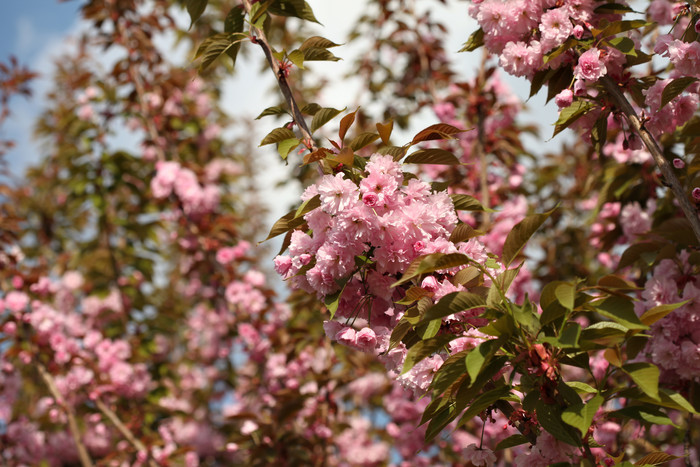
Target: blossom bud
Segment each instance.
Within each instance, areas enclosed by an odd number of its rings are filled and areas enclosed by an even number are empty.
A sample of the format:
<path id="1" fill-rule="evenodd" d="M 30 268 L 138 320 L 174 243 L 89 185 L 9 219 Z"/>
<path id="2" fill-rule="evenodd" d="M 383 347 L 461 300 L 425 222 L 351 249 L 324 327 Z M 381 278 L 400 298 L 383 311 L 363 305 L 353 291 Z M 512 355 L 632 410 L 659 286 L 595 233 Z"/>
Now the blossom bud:
<path id="1" fill-rule="evenodd" d="M 556 103 L 559 108 L 560 109 L 568 107 L 572 104 L 574 95 L 573 91 L 570 89 L 565 89 L 556 95 L 555 100 Z"/>
<path id="2" fill-rule="evenodd" d="M 698 187 L 697 187 L 692 190 L 692 194 L 693 198 L 696 202 L 700 202 L 700 188 Z"/>
<path id="3" fill-rule="evenodd" d="M 581 39 L 583 35 L 584 31 L 583 27 L 580 25 L 576 25 L 573 30 L 573 34 L 576 39 Z"/>
<path id="4" fill-rule="evenodd" d="M 697 20 L 694 27 L 696 32 L 696 33 L 700 34 L 700 19 Z"/>
<path id="5" fill-rule="evenodd" d="M 685 164 L 683 160 L 679 158 L 674 158 L 673 161 L 674 168 L 681 169 L 685 167 Z"/>
<path id="6" fill-rule="evenodd" d="M 421 284 L 421 288 L 423 288 L 430 291 L 435 291 L 438 289 L 439 285 L 436 278 L 433 276 L 429 276 L 425 278 L 424 279 Z"/>

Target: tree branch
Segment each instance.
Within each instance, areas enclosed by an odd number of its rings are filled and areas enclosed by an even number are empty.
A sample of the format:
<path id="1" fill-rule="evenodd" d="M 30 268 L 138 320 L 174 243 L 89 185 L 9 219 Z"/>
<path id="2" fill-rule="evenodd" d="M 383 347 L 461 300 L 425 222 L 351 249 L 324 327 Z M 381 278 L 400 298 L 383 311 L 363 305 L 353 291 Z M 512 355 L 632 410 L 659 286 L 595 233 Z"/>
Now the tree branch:
<path id="1" fill-rule="evenodd" d="M 624 114 L 629 124 L 642 140 L 654 159 L 662 174 L 665 180 L 669 185 L 680 205 L 681 209 L 688 220 L 695 235 L 700 243 L 700 221 L 697 210 L 691 203 L 678 178 L 673 171 L 670 165 L 663 155 L 661 149 L 652 134 L 646 129 L 636 113 L 634 109 L 622 92 L 616 82 L 606 75 L 601 81 L 606 90 Z"/>
<path id="2" fill-rule="evenodd" d="M 149 457 L 148 464 L 152 467 L 158 467 L 156 463 L 151 458 L 147 448 L 131 431 L 119 418 L 116 413 L 109 408 L 106 404 L 99 399 L 96 399 L 95 402 L 97 407 L 104 416 L 106 416 L 128 442 L 138 451 L 145 452 Z"/>
<path id="3" fill-rule="evenodd" d="M 284 70 L 280 70 L 280 63 L 272 56 L 272 49 L 263 30 L 251 25 L 251 31 L 254 35 L 254 42 L 261 46 L 271 70 L 274 72 L 277 82 L 287 104 L 291 110 L 293 120 L 299 129 L 302 135 L 304 145 L 312 152 L 316 150 L 311 133 L 300 110 L 285 76 Z M 250 14 L 251 10 L 251 4 L 249 0 L 243 0 L 243 4 L 247 13 Z"/>
<path id="4" fill-rule="evenodd" d="M 52 376 L 47 369 L 42 363 L 38 362 L 37 366 L 39 373 L 53 397 L 63 408 L 66 414 L 70 431 L 76 446 L 82 467 L 92 467 L 93 463 L 88 453 L 86 448 L 81 439 L 81 436 L 73 408 L 67 403 L 58 389 Z"/>

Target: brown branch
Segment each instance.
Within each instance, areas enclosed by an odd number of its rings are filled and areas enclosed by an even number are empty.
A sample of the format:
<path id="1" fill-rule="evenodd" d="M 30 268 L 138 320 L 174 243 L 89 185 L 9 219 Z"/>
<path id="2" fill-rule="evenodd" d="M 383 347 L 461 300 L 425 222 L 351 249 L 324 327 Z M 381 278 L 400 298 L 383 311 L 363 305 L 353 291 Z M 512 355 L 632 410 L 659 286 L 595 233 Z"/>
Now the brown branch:
<path id="1" fill-rule="evenodd" d="M 86 448 L 81 439 L 81 436 L 73 408 L 67 403 L 58 389 L 52 376 L 47 369 L 42 363 L 37 363 L 37 367 L 40 375 L 48 388 L 53 397 L 64 410 L 68 419 L 69 428 L 78 452 L 78 456 L 83 467 L 92 467 L 93 463 L 88 453 Z"/>
<path id="2" fill-rule="evenodd" d="M 664 156 L 660 147 L 651 133 L 644 127 L 644 123 L 638 117 L 634 109 L 621 90 L 615 81 L 606 75 L 601 81 L 606 90 L 624 114 L 629 124 L 644 143 L 654 159 L 665 180 L 669 185 L 680 205 L 681 209 L 688 220 L 695 235 L 700 243 L 700 220 L 696 208 L 692 205 L 677 176 Z"/>
<path id="3" fill-rule="evenodd" d="M 147 448 L 119 418 L 116 413 L 109 408 L 106 404 L 99 399 L 96 399 L 95 402 L 97 407 L 104 416 L 106 416 L 128 442 L 138 451 L 146 453 L 149 457 L 149 466 L 154 467 L 158 467 L 156 463 L 150 458 L 150 454 Z"/>
<path id="4" fill-rule="evenodd" d="M 251 32 L 254 38 L 254 42 L 258 44 L 262 48 L 268 63 L 276 78 L 279 87 L 287 104 L 291 110 L 293 120 L 299 129 L 302 135 L 304 145 L 312 152 L 316 150 L 311 133 L 299 108 L 292 91 L 287 81 L 284 71 L 280 67 L 280 63 L 272 56 L 272 49 L 263 30 L 251 25 Z M 251 4 L 249 0 L 243 0 L 243 4 L 247 13 L 250 14 L 251 10 Z"/>

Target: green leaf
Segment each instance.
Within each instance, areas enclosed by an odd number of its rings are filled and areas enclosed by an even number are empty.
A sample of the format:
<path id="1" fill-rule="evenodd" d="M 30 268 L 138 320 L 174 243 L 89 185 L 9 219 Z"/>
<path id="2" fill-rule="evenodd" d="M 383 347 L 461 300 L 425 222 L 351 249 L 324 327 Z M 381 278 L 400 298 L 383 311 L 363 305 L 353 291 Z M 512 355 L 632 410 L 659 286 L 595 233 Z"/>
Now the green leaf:
<path id="1" fill-rule="evenodd" d="M 516 225 L 507 236 L 503 249 L 502 260 L 505 267 L 509 266 L 517 256 L 534 233 L 554 211 L 554 209 L 542 214 L 536 214 L 528 216 Z"/>
<path id="2" fill-rule="evenodd" d="M 294 17 L 318 23 L 320 24 L 315 17 L 311 8 L 305 0 L 275 0 L 269 7 L 270 13 L 281 16 Z"/>
<path id="3" fill-rule="evenodd" d="M 621 416 L 657 425 L 675 425 L 671 419 L 662 411 L 655 407 L 647 405 L 631 405 L 615 411 L 610 414 L 610 416 L 615 417 Z"/>
<path id="4" fill-rule="evenodd" d="M 436 395 L 441 395 L 455 382 L 461 377 L 466 377 L 466 371 L 465 358 L 469 350 L 464 350 L 452 355 L 443 363 L 435 374 L 431 382 L 430 387 L 434 395 L 433 399 L 436 399 Z"/>
<path id="5" fill-rule="evenodd" d="M 664 464 L 672 460 L 679 459 L 679 457 L 665 453 L 666 452 L 657 451 L 646 455 L 633 464 L 637 466 L 646 465 L 659 465 Z"/>
<path id="6" fill-rule="evenodd" d="M 466 356 L 465 363 L 469 376 L 472 381 L 476 380 L 482 368 L 500 348 L 502 343 L 502 339 L 491 339 L 483 342 L 469 352 Z"/>
<path id="7" fill-rule="evenodd" d="M 330 319 L 332 320 L 338 308 L 340 299 L 345 288 L 351 277 L 349 277 L 342 281 L 341 289 L 331 295 L 327 295 L 324 299 L 324 303 L 326 307 L 330 313 Z"/>
<path id="8" fill-rule="evenodd" d="M 408 320 L 402 318 L 397 324 L 393 330 L 390 337 L 390 345 L 389 349 L 393 349 L 406 335 L 413 326 Z"/>
<path id="9" fill-rule="evenodd" d="M 289 153 L 301 143 L 300 139 L 295 138 L 292 138 L 281 141 L 278 146 L 278 152 L 280 156 L 283 160 L 287 159 Z"/>
<path id="10" fill-rule="evenodd" d="M 346 109 L 339 110 L 332 108 L 322 108 L 314 114 L 311 124 L 310 129 L 312 133 L 336 116 Z"/>
<path id="11" fill-rule="evenodd" d="M 230 49 L 243 41 L 248 39 L 247 35 L 243 33 L 219 33 L 207 38 L 198 48 L 195 58 L 203 56 L 200 66 L 200 70 L 204 71 L 215 61 L 224 54 L 228 53 Z"/>
<path id="12" fill-rule="evenodd" d="M 675 79 L 668 84 L 664 89 L 662 93 L 661 109 L 677 96 L 678 96 L 691 84 L 698 81 L 698 78 L 686 76 L 679 78 Z"/>
<path id="13" fill-rule="evenodd" d="M 502 295 L 506 295 L 510 286 L 522 267 L 524 263 L 521 263 L 518 267 L 511 269 L 507 269 L 496 277 L 496 281 L 489 290 L 486 300 L 487 305 L 492 307 L 500 304 L 503 300 Z"/>
<path id="14" fill-rule="evenodd" d="M 467 256 L 460 253 L 452 253 L 448 254 L 442 253 L 432 253 L 434 254 L 423 255 L 415 258 L 405 271 L 403 277 L 391 285 L 394 287 L 403 284 L 423 274 L 451 268 L 463 265 L 469 264 L 473 261 Z"/>
<path id="15" fill-rule="evenodd" d="M 624 5 L 616 3 L 605 3 L 595 8 L 594 12 L 597 14 L 622 14 L 631 12 L 635 12 L 631 7 Z"/>
<path id="16" fill-rule="evenodd" d="M 581 446 L 581 441 L 580 436 L 569 427 L 562 422 L 562 415 L 561 408 L 555 404 L 545 404 L 543 400 L 539 399 L 536 403 L 535 408 L 538 421 L 543 428 L 557 439 L 573 446 Z"/>
<path id="17" fill-rule="evenodd" d="M 562 306 L 571 311 L 574 307 L 575 299 L 576 288 L 573 284 L 567 283 L 559 283 L 554 290 L 554 293 L 557 300 Z"/>
<path id="18" fill-rule="evenodd" d="M 586 100 L 576 100 L 569 106 L 561 110 L 554 130 L 553 137 L 568 127 L 579 118 L 593 108 L 595 104 Z"/>
<path id="19" fill-rule="evenodd" d="M 625 54 L 635 56 L 637 55 L 635 48 L 635 44 L 633 40 L 628 37 L 623 36 L 621 37 L 616 37 L 608 42 L 615 48 Z"/>
<path id="20" fill-rule="evenodd" d="M 602 321 L 589 326 L 582 330 L 580 340 L 581 347 L 584 347 L 584 343 L 589 342 L 604 346 L 610 346 L 622 343 L 629 329 L 625 326 L 614 322 Z"/>
<path id="21" fill-rule="evenodd" d="M 272 227 L 268 236 L 264 241 L 268 240 L 295 228 L 304 223 L 303 215 L 319 207 L 320 205 L 320 196 L 318 195 L 304 202 L 298 209 L 292 210 L 284 216 L 279 219 Z"/>
<path id="22" fill-rule="evenodd" d="M 301 52 L 303 51 L 296 49 L 286 55 L 290 62 L 291 62 L 300 69 L 304 69 L 303 65 L 305 57 L 304 52 Z"/>
<path id="23" fill-rule="evenodd" d="M 660 372 L 657 366 L 650 363 L 642 362 L 624 364 L 622 368 L 624 372 L 628 374 L 641 390 L 655 401 L 660 401 L 658 386 Z"/>
<path id="24" fill-rule="evenodd" d="M 338 61 L 342 59 L 336 56 L 325 48 L 315 47 L 311 47 L 303 50 L 303 56 L 306 61 Z"/>
<path id="25" fill-rule="evenodd" d="M 458 336 L 451 335 L 442 335 L 426 340 L 421 340 L 411 347 L 406 354 L 405 360 L 402 371 L 402 375 L 409 371 L 419 362 L 441 349 L 452 340 Z"/>
<path id="26" fill-rule="evenodd" d="M 543 337 L 540 341 L 548 343 L 556 347 L 565 348 L 575 348 L 579 347 L 579 340 L 581 333 L 581 328 L 578 323 L 572 322 L 574 323 L 568 323 L 559 336 L 555 337 Z"/>
<path id="27" fill-rule="evenodd" d="M 443 149 L 435 148 L 428 149 L 420 149 L 407 156 L 404 163 L 430 164 L 443 165 L 459 165 L 460 163 L 459 159 L 451 152 Z"/>
<path id="28" fill-rule="evenodd" d="M 304 106 L 300 109 L 301 113 L 302 113 L 306 115 L 314 115 L 323 108 L 319 105 L 315 103 L 311 103 Z"/>
<path id="29" fill-rule="evenodd" d="M 257 120 L 262 118 L 266 116 L 277 115 L 288 114 L 285 108 L 284 108 L 280 106 L 273 106 L 267 108 L 260 113 L 255 119 Z"/>
<path id="30" fill-rule="evenodd" d="M 311 48 L 321 48 L 326 49 L 340 46 L 342 44 L 337 44 L 327 39 L 320 36 L 311 36 L 304 41 L 300 47 L 300 50 L 304 51 Z"/>
<path id="31" fill-rule="evenodd" d="M 470 35 L 469 39 L 465 42 L 463 46 L 458 52 L 468 52 L 473 51 L 485 44 L 484 43 L 484 33 L 483 29 L 479 28 L 479 29 Z"/>
<path id="32" fill-rule="evenodd" d="M 562 44 L 556 48 L 552 51 L 544 55 L 543 59 L 543 63 L 545 64 L 559 56 L 563 53 L 575 46 L 579 42 L 573 38 L 569 38 Z"/>
<path id="33" fill-rule="evenodd" d="M 596 393 L 597 391 L 596 389 L 589 385 L 585 383 L 576 381 L 566 382 L 567 385 L 575 390 L 579 393 Z"/>
<path id="34" fill-rule="evenodd" d="M 602 30 L 594 29 L 592 31 L 594 38 L 599 39 L 604 38 L 627 31 L 647 26 L 653 24 L 640 20 L 625 20 L 623 21 L 616 21 L 611 23 Z"/>
<path id="35" fill-rule="evenodd" d="M 232 7 L 227 15 L 224 22 L 224 32 L 228 33 L 232 33 L 243 32 L 245 13 L 244 9 L 239 5 Z"/>
<path id="36" fill-rule="evenodd" d="M 362 148 L 366 146 L 379 139 L 379 134 L 372 132 L 362 132 L 350 141 L 350 147 L 354 150 L 352 151 L 357 151 Z"/>
<path id="37" fill-rule="evenodd" d="M 457 225 L 451 234 L 449 240 L 454 243 L 464 242 L 474 237 L 482 236 L 484 232 L 476 230 L 469 225 L 464 223 L 462 223 Z"/>
<path id="38" fill-rule="evenodd" d="M 482 205 L 482 203 L 475 198 L 469 195 L 463 194 L 451 194 L 450 197 L 452 200 L 455 210 L 477 211 L 488 212 L 495 212 L 491 209 L 487 208 Z"/>
<path id="39" fill-rule="evenodd" d="M 414 145 L 420 142 L 434 140 L 452 139 L 454 135 L 463 132 L 467 130 L 461 130 L 451 125 L 443 123 L 439 123 L 430 126 L 417 133 L 412 140 L 411 145 Z"/>
<path id="40" fill-rule="evenodd" d="M 205 10 L 209 0 L 187 0 L 186 6 L 189 15 L 191 19 L 190 28 L 201 16 Z"/>
<path id="41" fill-rule="evenodd" d="M 462 416 L 456 425 L 460 427 L 471 420 L 480 413 L 485 410 L 499 400 L 509 398 L 511 394 L 509 386 L 502 386 L 483 393 L 474 399 Z"/>
<path id="42" fill-rule="evenodd" d="M 604 112 L 596 121 L 591 130 L 591 140 L 593 144 L 594 149 L 598 155 L 603 155 L 603 148 L 607 141 L 607 133 L 608 121 L 607 123 L 609 112 Z"/>
<path id="43" fill-rule="evenodd" d="M 480 296 L 470 292 L 462 291 L 458 292 L 453 292 L 442 297 L 438 302 L 427 310 L 421 320 L 421 322 L 436 320 L 459 312 L 484 307 L 485 303 L 484 299 Z"/>
<path id="44" fill-rule="evenodd" d="M 507 437 L 509 438 L 504 439 L 498 443 L 494 449 L 494 451 L 497 451 L 513 447 L 524 444 L 529 442 L 528 438 L 521 434 L 517 434 Z"/>
<path id="45" fill-rule="evenodd" d="M 289 129 L 285 127 L 273 129 L 268 135 L 266 135 L 258 146 L 262 146 L 282 142 L 282 141 L 291 139 L 295 137 L 294 133 Z"/>
<path id="46" fill-rule="evenodd" d="M 579 430 L 582 436 L 586 434 L 597 411 L 605 400 L 601 395 L 597 394 L 586 403 L 569 407 L 562 412 L 562 420 L 569 425 Z"/>
<path id="47" fill-rule="evenodd" d="M 645 325 L 650 326 L 656 322 L 660 320 L 675 310 L 688 303 L 688 301 L 685 301 L 672 304 L 667 304 L 656 306 L 644 312 L 640 318 L 640 321 Z"/>
<path id="48" fill-rule="evenodd" d="M 540 298 L 540 304 L 543 311 L 540 317 L 540 321 L 543 326 L 548 324 L 558 319 L 566 314 L 567 310 L 560 303 L 556 295 L 556 289 L 562 284 L 566 284 L 565 282 L 559 281 L 554 281 L 547 284 L 542 290 Z"/>
<path id="49" fill-rule="evenodd" d="M 633 303 L 628 299 L 617 296 L 612 296 L 599 303 L 594 305 L 596 312 L 622 325 L 631 330 L 647 330 L 649 327 L 640 321 L 635 312 Z"/>

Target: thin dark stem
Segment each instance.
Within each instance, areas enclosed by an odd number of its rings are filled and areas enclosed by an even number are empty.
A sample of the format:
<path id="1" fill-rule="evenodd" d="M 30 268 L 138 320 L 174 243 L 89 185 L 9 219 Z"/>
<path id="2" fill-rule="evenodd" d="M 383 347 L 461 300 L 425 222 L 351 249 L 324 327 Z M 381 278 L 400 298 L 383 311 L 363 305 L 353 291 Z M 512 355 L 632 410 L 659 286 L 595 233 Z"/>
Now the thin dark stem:
<path id="1" fill-rule="evenodd" d="M 77 449 L 80 462 L 83 467 L 92 467 L 93 463 L 88 453 L 86 448 L 81 439 L 81 435 L 73 409 L 64 399 L 57 387 L 53 378 L 46 368 L 41 362 L 36 365 L 39 373 L 50 392 L 58 404 L 62 406 L 67 416 L 69 428 Z"/>
<path id="2" fill-rule="evenodd" d="M 280 63 L 272 56 L 272 49 L 263 30 L 252 25 L 251 31 L 254 36 L 254 42 L 258 44 L 262 48 L 268 63 L 276 78 L 277 82 L 286 102 L 292 113 L 292 117 L 303 137 L 303 144 L 312 152 L 316 150 L 311 133 L 295 99 L 286 78 L 284 71 L 280 69 Z M 251 4 L 249 0 L 243 0 L 243 4 L 248 14 L 250 14 L 251 8 Z"/>
<path id="3" fill-rule="evenodd" d="M 116 413 L 109 408 L 105 403 L 98 399 L 95 402 L 97 407 L 104 416 L 108 418 L 111 422 L 128 442 L 138 451 L 143 452 L 148 454 L 148 450 L 147 448 L 119 418 Z M 150 457 L 148 462 L 150 467 L 157 467 L 157 465 Z"/>
<path id="4" fill-rule="evenodd" d="M 506 418 L 510 418 L 514 411 L 514 410 L 510 403 L 504 400 L 500 400 L 494 403 L 494 407 L 503 413 Z M 537 441 L 537 437 L 532 431 L 526 430 L 525 424 L 522 422 L 516 422 L 515 427 L 519 430 L 521 434 L 527 438 L 531 445 L 535 445 Z"/>
<path id="5" fill-rule="evenodd" d="M 664 156 L 660 147 L 651 133 L 644 127 L 644 123 L 638 117 L 634 109 L 617 84 L 610 77 L 606 76 L 601 79 L 603 86 L 625 116 L 630 126 L 637 134 L 644 143 L 651 154 L 665 179 L 679 203 L 681 209 L 688 220 L 695 235 L 700 243 L 700 221 L 697 210 L 691 203 L 677 176 Z"/>

